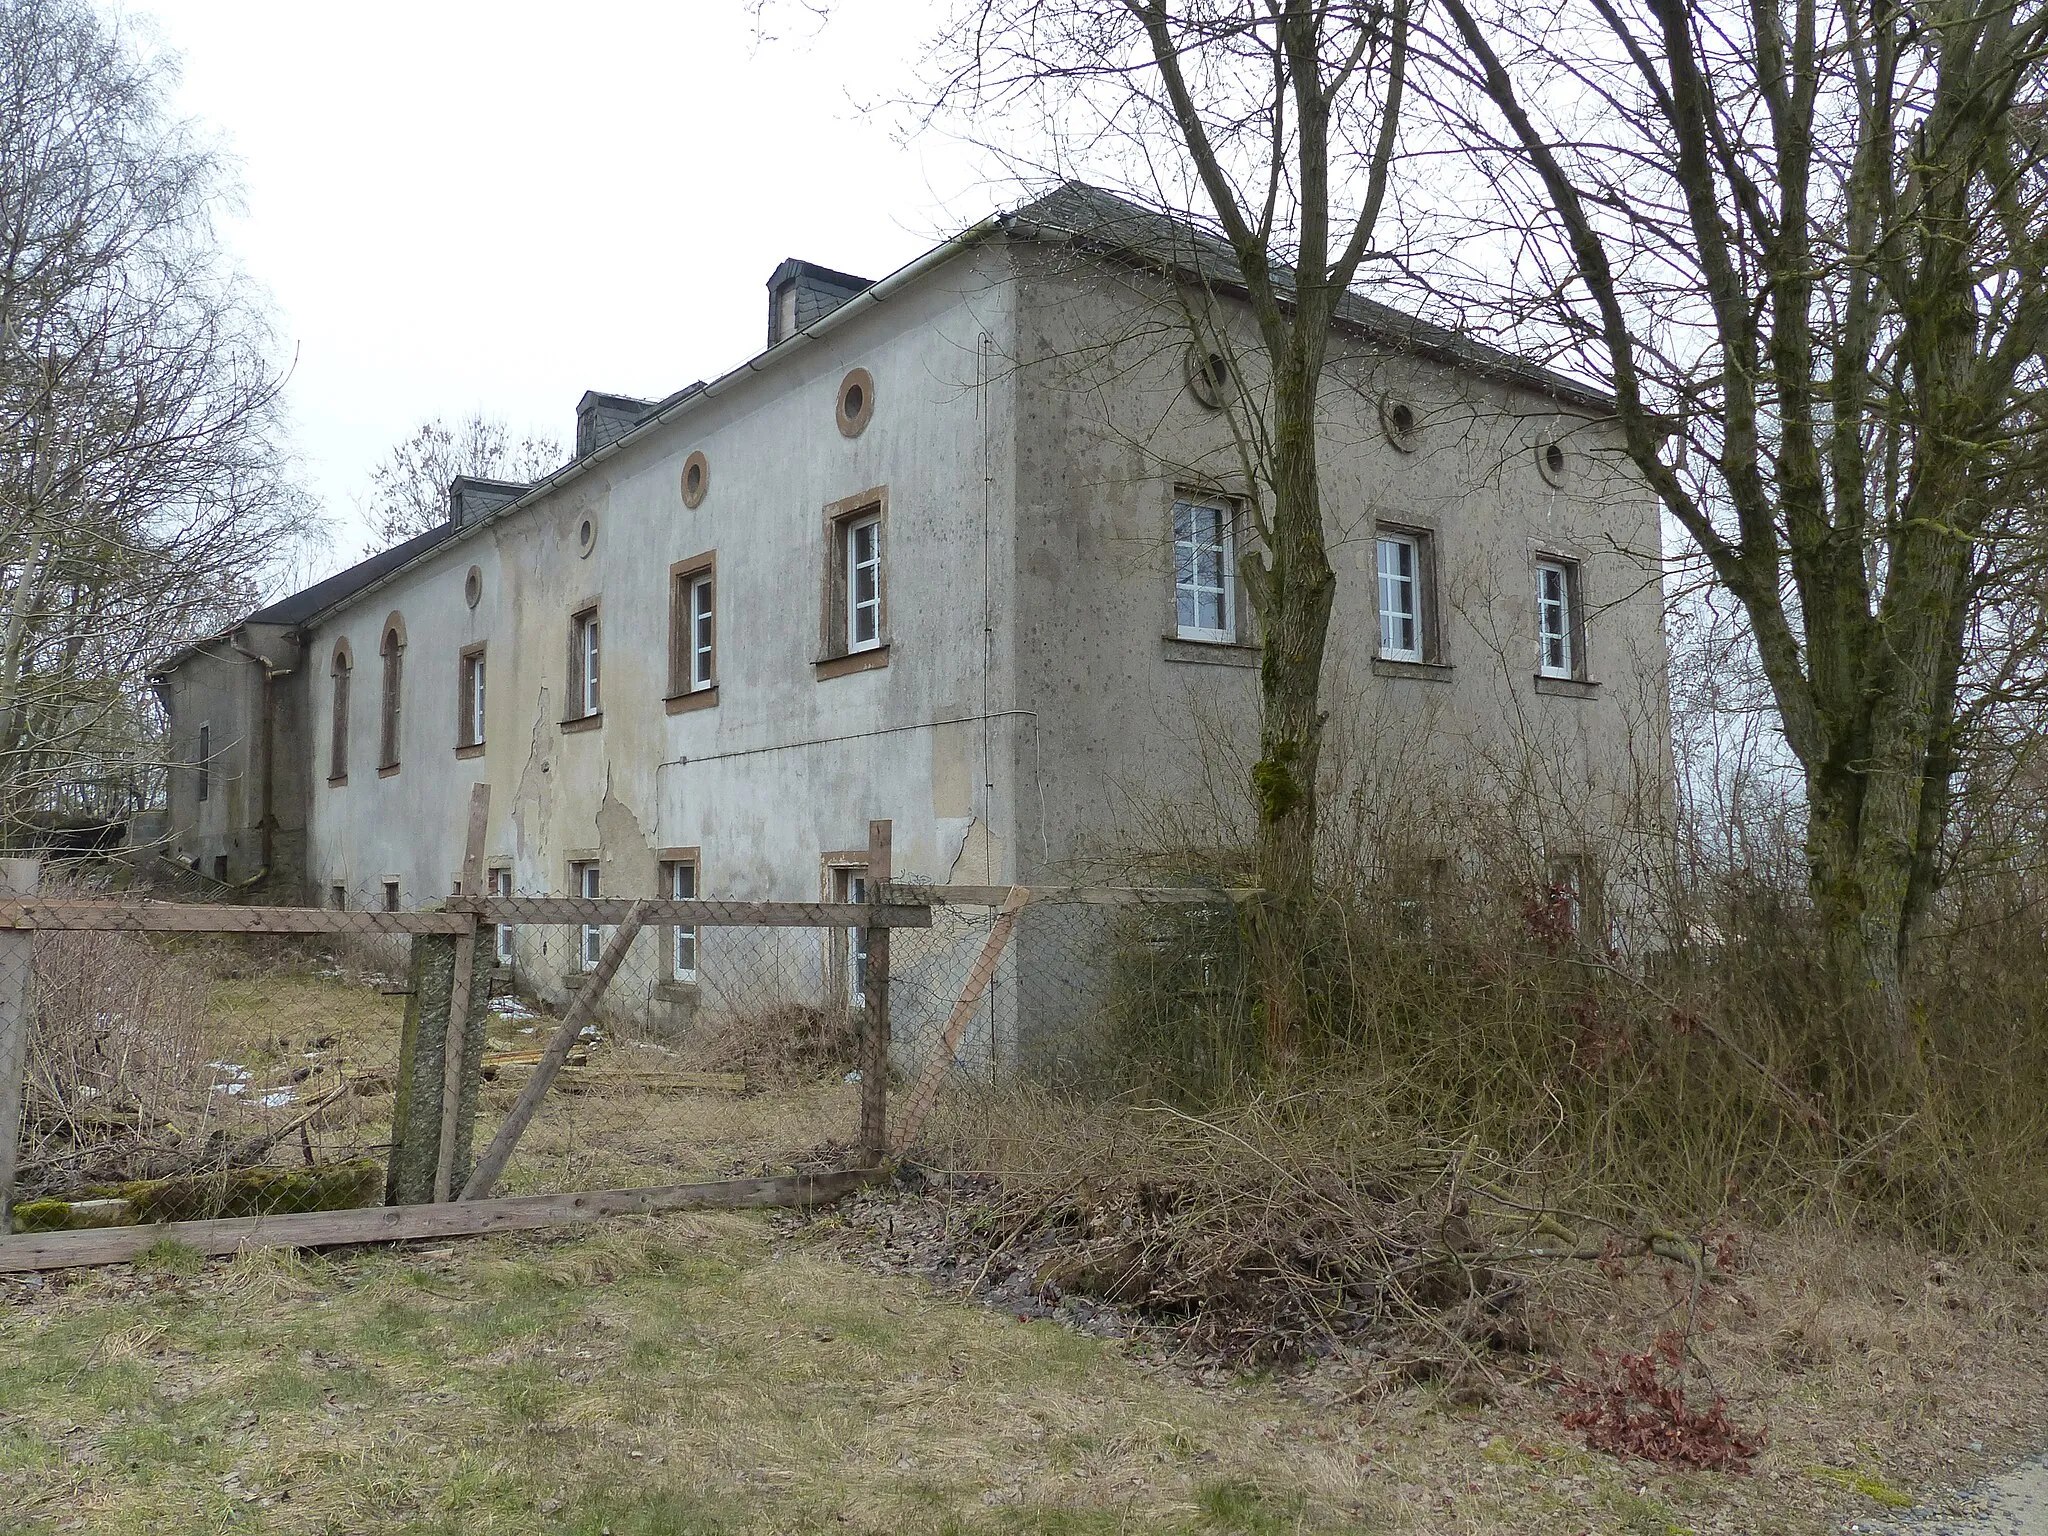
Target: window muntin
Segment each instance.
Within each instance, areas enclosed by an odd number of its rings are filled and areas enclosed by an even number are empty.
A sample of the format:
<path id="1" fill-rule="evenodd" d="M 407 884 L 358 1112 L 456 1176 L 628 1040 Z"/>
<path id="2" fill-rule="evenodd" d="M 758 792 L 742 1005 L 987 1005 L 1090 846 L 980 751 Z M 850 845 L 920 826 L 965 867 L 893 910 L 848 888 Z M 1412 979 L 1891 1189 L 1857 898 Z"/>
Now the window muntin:
<path id="1" fill-rule="evenodd" d="M 495 928 L 495 949 L 497 965 L 510 968 L 514 961 L 514 930 L 511 924 L 497 924 Z M 508 899 L 512 896 L 512 871 L 508 868 L 495 868 L 488 872 L 489 894 L 495 898 Z"/>
<path id="2" fill-rule="evenodd" d="M 600 865 L 594 860 L 571 863 L 571 878 L 576 894 L 587 899 L 596 899 L 600 893 Z M 586 924 L 581 927 L 579 939 L 579 963 L 582 970 L 587 972 L 596 970 L 602 954 L 602 929 L 599 925 Z"/>
<path id="3" fill-rule="evenodd" d="M 698 980 L 698 955 L 699 931 L 696 925 L 679 925 L 672 928 L 670 963 L 670 976 L 675 982 L 693 983 Z M 677 859 L 665 862 L 662 867 L 666 899 L 680 901 L 697 899 L 697 866 L 694 860 Z"/>
<path id="4" fill-rule="evenodd" d="M 463 653 L 460 659 L 460 675 L 458 745 L 463 747 L 482 746 L 485 741 L 485 652 L 481 646 Z"/>
<path id="5" fill-rule="evenodd" d="M 210 725 L 203 724 L 199 727 L 196 772 L 196 797 L 199 802 L 206 802 L 210 796 L 210 768 L 211 754 Z"/>
<path id="6" fill-rule="evenodd" d="M 1537 563 L 1537 610 L 1540 675 L 1554 678 L 1574 677 L 1572 591 L 1571 568 L 1561 561 L 1546 560 Z"/>
<path id="7" fill-rule="evenodd" d="M 1231 508 L 1223 503 L 1177 500 L 1174 505 L 1174 531 L 1177 633 L 1181 639 L 1217 642 L 1236 641 L 1233 533 Z"/>
<path id="8" fill-rule="evenodd" d="M 1380 627 L 1380 656 L 1390 660 L 1418 662 L 1425 660 L 1422 615 L 1422 568 L 1420 542 L 1415 536 L 1403 534 L 1381 534 L 1377 541 L 1378 600 Z"/>
<path id="9" fill-rule="evenodd" d="M 590 608 L 577 613 L 572 620 L 572 669 L 571 692 L 574 718 L 587 718 L 601 714 L 601 666 L 600 625 L 598 609 Z"/>
<path id="10" fill-rule="evenodd" d="M 346 650 L 337 648 L 332 667 L 332 708 L 330 754 L 330 779 L 338 782 L 346 779 L 348 770 L 350 706 L 352 663 Z"/>
<path id="11" fill-rule="evenodd" d="M 713 576 L 708 572 L 689 578 L 689 690 L 695 692 L 713 687 L 715 680 L 715 621 Z"/>
<path id="12" fill-rule="evenodd" d="M 383 666 L 381 723 L 379 769 L 393 769 L 399 766 L 404 639 L 396 625 L 386 628 L 380 647 Z"/>
<path id="13" fill-rule="evenodd" d="M 882 530 L 878 512 L 850 519 L 844 526 L 846 582 L 846 645 L 849 653 L 873 649 L 881 644 L 882 608 Z"/>

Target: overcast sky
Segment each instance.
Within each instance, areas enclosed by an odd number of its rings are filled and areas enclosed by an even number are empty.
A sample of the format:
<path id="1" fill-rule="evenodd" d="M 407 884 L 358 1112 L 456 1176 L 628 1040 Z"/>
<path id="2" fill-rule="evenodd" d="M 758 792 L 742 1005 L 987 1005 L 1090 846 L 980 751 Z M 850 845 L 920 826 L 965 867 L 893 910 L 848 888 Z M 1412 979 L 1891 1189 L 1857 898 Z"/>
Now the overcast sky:
<path id="1" fill-rule="evenodd" d="M 239 161 L 247 208 L 225 225 L 230 245 L 250 277 L 268 291 L 285 346 L 297 355 L 288 398 L 309 481 L 336 522 L 330 569 L 361 554 L 365 535 L 355 510 L 373 464 L 427 415 L 486 411 L 569 442 L 575 401 L 587 387 L 654 398 L 727 369 L 763 345 L 768 272 L 789 254 L 877 278 L 1015 194 L 962 146 L 930 134 L 905 145 L 895 112 L 862 110 L 902 89 L 936 14 L 929 0 L 844 0 L 821 30 L 786 0 L 778 40 L 759 42 L 741 0 L 586 5 L 368 0 L 341 9 L 222 0 L 135 0 L 134 16 L 183 59 L 182 113 L 204 121 Z"/>

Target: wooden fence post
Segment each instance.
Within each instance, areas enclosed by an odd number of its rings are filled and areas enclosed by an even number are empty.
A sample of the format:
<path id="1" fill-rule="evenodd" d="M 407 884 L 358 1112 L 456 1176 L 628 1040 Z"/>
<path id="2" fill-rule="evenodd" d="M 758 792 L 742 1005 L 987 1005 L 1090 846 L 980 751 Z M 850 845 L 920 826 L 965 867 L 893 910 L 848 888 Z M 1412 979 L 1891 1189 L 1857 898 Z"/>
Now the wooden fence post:
<path id="1" fill-rule="evenodd" d="M 12 1201 L 25 1102 L 26 1055 L 35 1004 L 33 980 L 33 931 L 0 931 L 0 1241 L 12 1230 Z M 39 885 L 40 863 L 31 859 L 0 859 L 0 895 L 18 898 L 34 896 Z"/>
<path id="2" fill-rule="evenodd" d="M 887 1152 L 886 1118 L 890 1055 L 889 979 L 891 958 L 890 927 L 872 925 L 866 930 L 867 972 L 864 984 L 865 1002 L 861 1060 L 860 1146 L 871 1161 L 880 1161 Z M 893 878 L 892 859 L 893 828 L 890 820 L 870 821 L 866 889 L 870 904 L 878 906 L 885 902 Z"/>

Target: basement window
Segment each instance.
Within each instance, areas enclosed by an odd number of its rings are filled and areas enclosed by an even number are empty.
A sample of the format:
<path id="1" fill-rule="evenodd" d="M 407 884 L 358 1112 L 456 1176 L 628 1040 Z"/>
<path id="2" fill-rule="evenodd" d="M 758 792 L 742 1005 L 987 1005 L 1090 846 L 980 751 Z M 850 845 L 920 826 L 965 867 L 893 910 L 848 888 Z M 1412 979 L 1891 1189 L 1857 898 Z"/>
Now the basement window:
<path id="1" fill-rule="evenodd" d="M 850 1008 L 864 1008 L 866 1004 L 869 954 L 867 929 L 863 926 L 847 928 L 836 944 L 846 1005 Z M 859 904 L 867 901 L 867 872 L 865 866 L 840 866 L 832 869 L 833 895 L 837 902 Z"/>
<path id="2" fill-rule="evenodd" d="M 698 981 L 698 960 L 699 930 L 697 925 L 678 925 L 672 927 L 670 947 L 670 977 L 675 982 L 692 983 Z M 698 899 L 698 867 L 695 857 L 679 857 L 663 862 L 662 867 L 663 891 L 668 900 L 682 901 Z"/>
<path id="3" fill-rule="evenodd" d="M 383 897 L 383 907 L 386 912 L 398 912 L 400 908 L 400 881 L 395 878 L 387 878 L 382 881 Z"/>
<path id="4" fill-rule="evenodd" d="M 500 923 L 495 926 L 495 953 L 498 966 L 509 968 L 514 962 L 514 925 Z M 501 899 L 509 899 L 512 894 L 512 870 L 499 866 L 488 871 L 489 895 Z"/>
<path id="5" fill-rule="evenodd" d="M 600 867 L 596 860 L 573 862 L 571 866 L 572 885 L 577 895 L 587 899 L 597 899 L 600 893 Z M 581 926 L 579 937 L 579 966 L 585 972 L 595 971 L 602 954 L 602 928 L 594 923 Z"/>
<path id="6" fill-rule="evenodd" d="M 345 885 L 340 883 L 330 885 L 329 898 L 329 908 L 336 911 L 347 911 L 347 890 Z"/>

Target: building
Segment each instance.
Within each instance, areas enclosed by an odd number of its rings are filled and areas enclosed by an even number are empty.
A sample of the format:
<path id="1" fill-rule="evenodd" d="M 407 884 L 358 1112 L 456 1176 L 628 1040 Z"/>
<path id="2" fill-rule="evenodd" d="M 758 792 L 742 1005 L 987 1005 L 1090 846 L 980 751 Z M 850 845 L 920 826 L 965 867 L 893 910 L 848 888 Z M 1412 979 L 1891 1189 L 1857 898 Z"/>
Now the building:
<path id="1" fill-rule="evenodd" d="M 790 260 L 771 277 L 767 349 L 730 372 L 659 401 L 584 395 L 573 461 L 532 487 L 457 481 L 447 524 L 261 612 L 166 664 L 157 679 L 172 720 L 174 849 L 195 867 L 295 899 L 415 905 L 447 895 L 460 865 L 469 785 L 493 785 L 489 857 L 497 889 L 806 899 L 858 891 L 869 818 L 892 819 L 897 878 L 991 884 L 1066 876 L 1128 839 L 1148 805 L 1194 803 L 1256 737 L 1258 648 L 1235 566 L 1249 537 L 1237 391 L 1257 391 L 1255 334 L 1227 281 L 1227 255 L 1177 221 L 1071 183 L 1025 208 L 984 221 L 877 283 Z M 1459 760 L 1533 752 L 1569 800 L 1623 807 L 1644 752 L 1661 765 L 1665 685 L 1655 501 L 1625 472 L 1608 400 L 1547 370 L 1355 297 L 1332 335 L 1321 450 L 1330 546 L 1340 576 L 1331 633 L 1332 693 L 1381 754 L 1434 743 Z"/>

